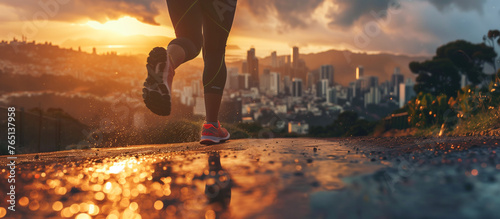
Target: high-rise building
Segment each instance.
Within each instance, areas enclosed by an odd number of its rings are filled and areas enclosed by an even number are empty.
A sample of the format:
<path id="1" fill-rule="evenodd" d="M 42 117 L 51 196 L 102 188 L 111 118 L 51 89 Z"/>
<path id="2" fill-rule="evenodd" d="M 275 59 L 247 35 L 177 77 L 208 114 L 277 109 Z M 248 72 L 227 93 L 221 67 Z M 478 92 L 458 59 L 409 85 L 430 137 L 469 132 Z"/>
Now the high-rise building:
<path id="1" fill-rule="evenodd" d="M 394 94 L 395 96 L 399 96 L 399 88 L 401 83 L 404 83 L 404 75 L 401 74 L 399 66 L 394 69 L 394 73 L 392 74 L 390 83 L 391 91 L 395 93 Z"/>
<path id="2" fill-rule="evenodd" d="M 263 70 L 263 74 L 260 75 L 260 81 L 259 88 L 261 93 L 266 93 L 266 91 L 270 89 L 270 69 L 267 69 L 267 68 Z"/>
<path id="3" fill-rule="evenodd" d="M 307 88 L 310 89 L 316 84 L 319 79 L 319 73 L 316 71 L 311 71 L 313 72 L 309 72 L 307 73 L 306 82 Z"/>
<path id="4" fill-rule="evenodd" d="M 283 83 L 284 93 L 287 95 L 291 95 L 292 89 L 291 91 L 292 83 L 292 82 L 289 76 L 285 75 L 283 78 Z"/>
<path id="5" fill-rule="evenodd" d="M 247 51 L 247 69 L 249 70 L 246 72 L 250 74 L 252 78 L 252 82 L 254 82 L 249 86 L 254 87 L 254 86 L 258 87 L 259 81 L 259 72 L 258 68 L 259 62 L 256 56 L 255 55 L 255 48 L 251 48 L 251 49 Z"/>
<path id="6" fill-rule="evenodd" d="M 250 74 L 248 73 L 238 74 L 238 88 L 241 89 L 247 90 L 250 89 L 251 86 L 250 86 L 252 82 L 250 81 L 252 80 Z"/>
<path id="7" fill-rule="evenodd" d="M 381 96 L 380 89 L 377 87 L 370 87 L 369 91 L 365 93 L 364 102 L 364 106 L 365 108 L 369 105 L 367 104 L 379 104 L 381 100 Z"/>
<path id="8" fill-rule="evenodd" d="M 360 67 L 359 65 L 356 69 L 356 80 L 363 78 L 364 74 L 364 67 L 360 65 Z"/>
<path id="9" fill-rule="evenodd" d="M 295 47 L 292 48 L 292 64 L 293 68 L 296 68 L 298 66 L 299 62 L 299 48 L 295 46 Z"/>
<path id="10" fill-rule="evenodd" d="M 400 84 L 399 106 L 402 107 L 412 98 L 416 96 L 415 92 L 413 88 L 414 86 L 414 82 L 410 79 L 412 78 L 408 78 L 406 82 L 407 83 L 402 83 Z"/>
<path id="11" fill-rule="evenodd" d="M 298 78 L 293 78 L 292 87 L 292 96 L 295 97 L 301 97 L 302 95 L 302 87 L 303 89 L 302 79 Z"/>
<path id="12" fill-rule="evenodd" d="M 350 101 L 352 101 L 352 99 L 356 97 L 357 93 L 356 92 L 356 82 L 350 82 L 349 85 L 348 89 L 347 96 Z"/>
<path id="13" fill-rule="evenodd" d="M 248 73 L 248 65 L 247 61 L 243 61 L 242 64 L 242 70 L 241 68 L 242 72 L 243 73 Z"/>
<path id="14" fill-rule="evenodd" d="M 316 96 L 321 98 L 325 98 L 327 96 L 327 92 L 329 88 L 329 84 L 327 79 L 322 79 L 320 80 L 319 80 L 316 86 Z"/>
<path id="15" fill-rule="evenodd" d="M 228 68 L 227 71 L 227 77 L 226 82 L 225 89 L 231 89 L 235 90 L 239 89 L 238 86 L 238 68 Z"/>
<path id="16" fill-rule="evenodd" d="M 367 89 L 371 88 L 372 87 L 378 87 L 379 85 L 379 81 L 377 76 L 370 76 L 368 77 L 367 78 Z"/>
<path id="17" fill-rule="evenodd" d="M 276 68 L 278 67 L 278 63 L 277 52 L 275 51 L 274 50 L 271 54 L 271 66 L 272 68 Z"/>
<path id="18" fill-rule="evenodd" d="M 196 97 L 199 96 L 201 96 L 202 93 L 201 88 L 201 84 L 200 80 L 193 80 L 191 83 L 192 91 L 192 95 Z"/>
<path id="19" fill-rule="evenodd" d="M 338 104 L 337 89 L 335 88 L 329 88 L 327 91 L 326 99 L 328 103 L 334 104 Z"/>
<path id="20" fill-rule="evenodd" d="M 320 80 L 323 79 L 327 79 L 328 81 L 329 86 L 333 86 L 334 82 L 334 67 L 331 65 L 322 65 L 320 68 Z"/>
<path id="21" fill-rule="evenodd" d="M 279 94 L 280 90 L 280 74 L 276 72 L 271 72 L 270 75 L 270 88 L 269 90 L 271 95 L 276 96 Z"/>

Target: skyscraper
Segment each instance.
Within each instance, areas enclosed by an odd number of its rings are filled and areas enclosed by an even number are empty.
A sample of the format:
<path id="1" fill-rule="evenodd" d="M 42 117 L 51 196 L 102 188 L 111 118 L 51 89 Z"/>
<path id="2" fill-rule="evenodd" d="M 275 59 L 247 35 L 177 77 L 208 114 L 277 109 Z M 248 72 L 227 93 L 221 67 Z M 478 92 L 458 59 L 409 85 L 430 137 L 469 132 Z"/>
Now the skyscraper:
<path id="1" fill-rule="evenodd" d="M 329 81 L 326 79 L 322 79 L 320 80 L 319 80 L 316 86 L 316 93 L 317 97 L 324 98 L 327 96 L 327 92 L 329 88 Z"/>
<path id="2" fill-rule="evenodd" d="M 296 68 L 298 66 L 299 62 L 299 48 L 295 46 L 295 47 L 292 48 L 292 64 L 293 68 Z"/>
<path id="3" fill-rule="evenodd" d="M 320 80 L 323 79 L 327 79 L 328 81 L 329 86 L 333 86 L 334 82 L 334 69 L 332 65 L 322 65 L 320 68 Z"/>
<path id="4" fill-rule="evenodd" d="M 399 86 L 400 87 L 399 90 L 400 91 L 399 96 L 399 106 L 402 107 L 412 98 L 416 96 L 415 92 L 413 88 L 415 84 L 414 83 L 411 79 L 412 78 L 408 78 L 405 84 L 403 81 Z"/>
<path id="5" fill-rule="evenodd" d="M 359 65 L 356 69 L 356 80 L 357 80 L 363 77 L 364 73 L 364 67 L 360 65 L 360 67 Z"/>
<path id="6" fill-rule="evenodd" d="M 278 66 L 277 52 L 275 51 L 274 50 L 271 54 L 271 67 L 273 68 L 277 68 Z"/>
<path id="7" fill-rule="evenodd" d="M 253 84 L 248 86 L 252 87 L 257 86 L 258 88 L 259 80 L 258 61 L 258 60 L 255 55 L 255 48 L 251 48 L 251 49 L 247 51 L 247 63 L 248 69 L 247 71 L 251 76 Z"/>
<path id="8" fill-rule="evenodd" d="M 337 92 L 336 88 L 329 88 L 327 91 L 326 96 L 326 101 L 329 102 L 327 103 L 338 104 L 338 101 Z"/>
<path id="9" fill-rule="evenodd" d="M 280 74 L 276 72 L 271 72 L 270 75 L 270 92 L 273 96 L 277 96 L 279 94 L 280 90 Z"/>
<path id="10" fill-rule="evenodd" d="M 368 89 L 372 87 L 376 87 L 377 88 L 379 84 L 379 81 L 377 76 L 369 76 L 367 79 L 367 88 L 365 89 Z"/>
<path id="11" fill-rule="evenodd" d="M 292 96 L 295 97 L 301 97 L 302 95 L 302 79 L 298 78 L 293 78 L 292 89 Z"/>
<path id="12" fill-rule="evenodd" d="M 392 74 L 390 83 L 391 91 L 395 93 L 394 94 L 395 96 L 399 96 L 399 90 L 400 86 L 398 86 L 402 83 L 404 83 L 404 74 L 403 76 L 400 72 L 400 68 L 398 67 L 397 66 L 394 70 L 394 73 Z"/>
<path id="13" fill-rule="evenodd" d="M 311 71 L 313 72 L 309 72 L 307 73 L 306 84 L 308 89 L 311 89 L 313 86 L 314 85 L 318 82 L 319 78 L 319 73 L 316 71 Z"/>
<path id="14" fill-rule="evenodd" d="M 264 69 L 263 70 L 263 74 L 260 75 L 260 81 L 259 86 L 260 90 L 262 93 L 266 93 L 266 91 L 270 89 L 270 79 L 271 81 L 270 69 L 266 68 Z"/>

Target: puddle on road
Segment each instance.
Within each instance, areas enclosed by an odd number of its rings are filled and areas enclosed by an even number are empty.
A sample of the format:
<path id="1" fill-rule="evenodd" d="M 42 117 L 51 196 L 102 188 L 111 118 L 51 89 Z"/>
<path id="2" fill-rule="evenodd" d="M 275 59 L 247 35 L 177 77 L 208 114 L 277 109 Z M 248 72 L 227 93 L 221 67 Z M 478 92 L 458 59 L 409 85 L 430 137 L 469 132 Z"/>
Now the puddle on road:
<path id="1" fill-rule="evenodd" d="M 299 218 L 309 216 L 309 195 L 315 191 L 336 190 L 343 188 L 341 177 L 362 173 L 371 172 L 381 167 L 370 162 L 361 154 L 351 153 L 334 142 L 311 140 L 294 141 L 284 140 L 277 144 L 272 141 L 256 141 L 244 147 L 230 144 L 224 149 L 213 151 L 206 149 L 195 151 L 119 156 L 103 159 L 89 159 L 75 162 L 45 163 L 25 163 L 18 167 L 17 198 L 18 202 L 15 214 L 8 213 L 15 218 L 101 218 L 105 219 L 124 218 Z M 6 182 L 7 172 L 1 172 L 2 183 Z M 7 186 L 1 186 L 0 191 L 5 194 Z M 6 208 L 0 208 L 0 213 L 5 212 Z"/>

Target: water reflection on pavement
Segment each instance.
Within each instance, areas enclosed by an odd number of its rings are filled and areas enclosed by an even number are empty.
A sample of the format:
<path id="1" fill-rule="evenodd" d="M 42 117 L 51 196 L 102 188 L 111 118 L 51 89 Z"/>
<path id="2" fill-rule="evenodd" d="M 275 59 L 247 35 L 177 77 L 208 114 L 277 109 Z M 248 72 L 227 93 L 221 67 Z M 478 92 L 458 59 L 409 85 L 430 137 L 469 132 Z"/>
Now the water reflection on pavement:
<path id="1" fill-rule="evenodd" d="M 121 218 L 299 218 L 312 216 L 309 210 L 309 196 L 312 192 L 342 189 L 341 177 L 360 173 L 371 172 L 382 166 L 369 162 L 364 155 L 349 151 L 335 142 L 311 139 L 270 139 L 268 140 L 236 140 L 220 145 L 206 147 L 190 144 L 181 149 L 176 149 L 171 145 L 160 145 L 144 147 L 129 147 L 127 152 L 121 149 L 105 149 L 70 152 L 48 155 L 42 155 L 37 159 L 32 159 L 33 155 L 20 156 L 18 168 L 16 198 L 18 202 L 16 212 L 7 212 L 5 205 L 0 205 L 0 217 L 9 218 L 104 218 L 108 219 Z M 8 173 L 3 169 L 1 173 L 0 192 L 6 194 Z M 67 158 L 73 152 L 74 157 Z"/>

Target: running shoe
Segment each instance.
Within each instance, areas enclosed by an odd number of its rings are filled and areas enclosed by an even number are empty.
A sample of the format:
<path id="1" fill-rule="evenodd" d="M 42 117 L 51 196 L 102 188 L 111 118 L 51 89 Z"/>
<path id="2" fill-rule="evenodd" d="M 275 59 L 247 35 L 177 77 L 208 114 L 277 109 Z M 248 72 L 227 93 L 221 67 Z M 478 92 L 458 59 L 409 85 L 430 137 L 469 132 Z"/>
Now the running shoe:
<path id="1" fill-rule="evenodd" d="M 215 144 L 226 141 L 230 138 L 230 135 L 226 129 L 221 127 L 220 123 L 218 121 L 218 128 L 217 128 L 211 124 L 207 124 L 207 123 L 203 124 L 200 143 L 205 144 Z"/>
<path id="2" fill-rule="evenodd" d="M 146 104 L 147 108 L 157 115 L 166 116 L 170 115 L 171 109 L 171 91 L 172 83 L 175 72 L 170 60 L 167 55 L 166 49 L 161 47 L 155 47 L 149 54 L 146 67 L 148 74 L 144 83 L 143 94 L 144 103 Z"/>

